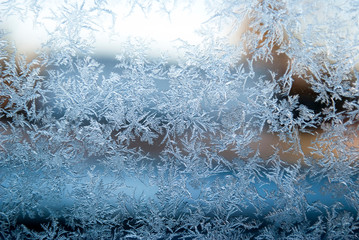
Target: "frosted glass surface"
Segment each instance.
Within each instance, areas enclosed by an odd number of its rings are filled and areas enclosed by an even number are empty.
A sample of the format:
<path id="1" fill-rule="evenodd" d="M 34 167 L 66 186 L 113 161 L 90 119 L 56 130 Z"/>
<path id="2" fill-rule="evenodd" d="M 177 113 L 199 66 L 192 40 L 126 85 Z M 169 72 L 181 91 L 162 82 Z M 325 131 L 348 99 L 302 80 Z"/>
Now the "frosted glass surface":
<path id="1" fill-rule="evenodd" d="M 0 2 L 0 239 L 359 239 L 358 149 L 359 93 L 358 71 L 359 3 L 354 0 L 252 0 L 221 1 L 131 0 L 57 1 L 39 0 L 9 0 Z"/>

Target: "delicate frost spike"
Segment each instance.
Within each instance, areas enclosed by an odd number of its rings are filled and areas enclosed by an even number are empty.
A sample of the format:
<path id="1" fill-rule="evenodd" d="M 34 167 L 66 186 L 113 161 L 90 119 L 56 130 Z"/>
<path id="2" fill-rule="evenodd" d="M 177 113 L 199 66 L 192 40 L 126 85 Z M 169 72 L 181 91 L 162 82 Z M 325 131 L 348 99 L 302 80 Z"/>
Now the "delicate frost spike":
<path id="1" fill-rule="evenodd" d="M 307 1 L 303 0 L 207 1 L 128 0 L 58 1 L 9 0 L 0 2 L 0 239 L 343 239 L 359 239 L 359 186 L 359 147 L 358 22 L 359 5 L 356 0 L 329 0 Z"/>

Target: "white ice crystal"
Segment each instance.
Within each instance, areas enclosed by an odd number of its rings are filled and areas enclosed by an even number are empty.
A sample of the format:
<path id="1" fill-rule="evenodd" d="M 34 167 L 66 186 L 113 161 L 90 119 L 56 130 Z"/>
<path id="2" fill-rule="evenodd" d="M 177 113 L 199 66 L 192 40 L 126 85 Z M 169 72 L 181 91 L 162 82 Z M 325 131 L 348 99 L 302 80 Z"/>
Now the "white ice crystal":
<path id="1" fill-rule="evenodd" d="M 104 0 L 83 1 L 7 0 L 0 3 L 0 239 L 355 239 L 359 238 L 358 137 L 359 98 L 358 69 L 359 5 L 357 1 L 257 0 L 248 1 Z"/>

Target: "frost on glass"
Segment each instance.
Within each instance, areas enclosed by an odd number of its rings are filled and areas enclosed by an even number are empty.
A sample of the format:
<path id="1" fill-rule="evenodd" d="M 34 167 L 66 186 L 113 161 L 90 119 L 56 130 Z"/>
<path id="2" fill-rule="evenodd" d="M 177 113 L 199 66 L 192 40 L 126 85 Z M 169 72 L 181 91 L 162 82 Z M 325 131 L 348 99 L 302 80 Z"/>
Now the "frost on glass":
<path id="1" fill-rule="evenodd" d="M 359 235 L 358 149 L 359 90 L 358 1 L 255 0 L 251 1 L 146 1 L 29 1 L 0 1 L 0 119 L 0 239 L 357 239 Z"/>

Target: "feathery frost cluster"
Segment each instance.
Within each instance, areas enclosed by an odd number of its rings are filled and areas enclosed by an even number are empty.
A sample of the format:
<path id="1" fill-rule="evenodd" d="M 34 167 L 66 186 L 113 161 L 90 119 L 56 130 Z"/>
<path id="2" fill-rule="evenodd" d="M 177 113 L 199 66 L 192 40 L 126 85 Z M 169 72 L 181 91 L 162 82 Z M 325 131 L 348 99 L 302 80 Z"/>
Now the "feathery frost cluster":
<path id="1" fill-rule="evenodd" d="M 0 239 L 359 239 L 359 148 L 358 143 L 359 99 L 359 46 L 359 5 L 357 0 L 234 0 L 220 1 L 133 0 L 111 1 L 101 0 L 85 1 L 9 0 L 0 2 L 1 33 L 0 50 Z M 200 11 L 207 16 L 195 30 L 196 41 L 168 33 L 169 45 L 145 35 L 146 28 L 126 37 L 128 19 L 161 17 L 170 23 L 182 12 Z M 29 40 L 38 37 L 41 41 L 31 53 L 20 52 L 21 45 L 12 36 L 12 22 L 19 22 L 27 28 L 27 18 L 40 36 L 28 35 Z M 109 50 L 101 56 L 100 41 L 108 41 Z"/>

